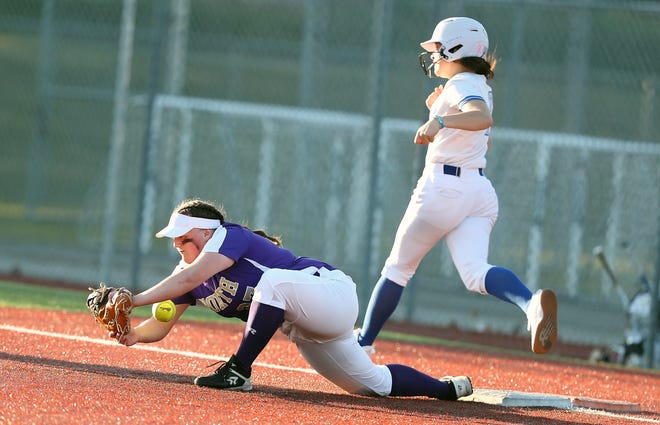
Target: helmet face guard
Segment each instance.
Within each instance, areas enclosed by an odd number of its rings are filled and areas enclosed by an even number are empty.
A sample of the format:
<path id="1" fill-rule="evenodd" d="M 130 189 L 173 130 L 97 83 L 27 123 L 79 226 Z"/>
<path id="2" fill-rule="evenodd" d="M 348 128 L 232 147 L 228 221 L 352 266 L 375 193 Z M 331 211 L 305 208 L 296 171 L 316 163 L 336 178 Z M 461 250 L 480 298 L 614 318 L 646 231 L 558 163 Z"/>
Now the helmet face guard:
<path id="1" fill-rule="evenodd" d="M 447 60 L 448 58 L 444 51 L 444 47 L 441 47 L 439 51 L 435 52 L 424 51 L 419 54 L 419 60 L 420 66 L 424 74 L 430 78 L 434 78 L 434 65 L 440 60 L 434 61 L 431 54 L 435 53 L 439 54 L 441 59 Z"/>

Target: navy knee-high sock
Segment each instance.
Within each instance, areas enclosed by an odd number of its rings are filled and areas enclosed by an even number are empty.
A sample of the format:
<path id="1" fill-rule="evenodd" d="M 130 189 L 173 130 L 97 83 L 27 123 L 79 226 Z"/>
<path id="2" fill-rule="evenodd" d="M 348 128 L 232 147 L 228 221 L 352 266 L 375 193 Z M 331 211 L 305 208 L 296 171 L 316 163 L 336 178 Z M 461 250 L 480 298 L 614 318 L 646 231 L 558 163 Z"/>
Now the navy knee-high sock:
<path id="1" fill-rule="evenodd" d="M 358 337 L 358 341 L 362 346 L 371 345 L 386 322 L 395 310 L 400 300 L 404 287 L 382 276 L 375 286 L 368 304 L 360 335 Z"/>
<path id="2" fill-rule="evenodd" d="M 387 364 L 386 366 L 390 371 L 392 375 L 392 388 L 390 396 L 425 396 L 447 400 L 451 400 L 455 399 L 455 394 L 453 394 L 447 382 L 441 381 L 423 373 L 411 367 L 399 364 Z"/>
<path id="3" fill-rule="evenodd" d="M 279 308 L 257 302 L 253 302 L 250 309 L 244 335 L 236 355 L 237 358 L 248 371 L 251 371 L 251 366 L 257 357 L 268 343 L 284 320 L 285 311 Z"/>
<path id="4" fill-rule="evenodd" d="M 492 267 L 487 273 L 485 279 L 485 288 L 488 293 L 502 300 L 519 306 L 525 312 L 526 308 L 533 294 L 512 271 L 502 267 Z"/>

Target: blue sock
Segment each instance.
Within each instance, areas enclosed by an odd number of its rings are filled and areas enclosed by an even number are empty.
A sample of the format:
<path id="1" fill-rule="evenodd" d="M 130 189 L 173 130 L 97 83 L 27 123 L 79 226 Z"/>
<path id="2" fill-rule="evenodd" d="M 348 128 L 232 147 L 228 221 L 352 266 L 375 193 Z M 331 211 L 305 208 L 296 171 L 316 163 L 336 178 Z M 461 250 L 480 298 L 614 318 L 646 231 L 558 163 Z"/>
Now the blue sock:
<path id="1" fill-rule="evenodd" d="M 279 308 L 257 302 L 253 302 L 250 308 L 250 311 L 246 325 L 246 330 L 236 355 L 237 358 L 248 371 L 251 371 L 251 366 L 258 356 L 268 343 L 282 323 L 284 319 L 285 310 Z"/>
<path id="2" fill-rule="evenodd" d="M 386 367 L 390 370 L 392 377 L 392 388 L 389 396 L 425 396 L 447 400 L 454 400 L 456 396 L 452 392 L 447 382 L 441 381 L 423 373 L 411 367 L 399 364 L 387 364 Z"/>
<path id="3" fill-rule="evenodd" d="M 372 345 L 383 326 L 395 310 L 400 300 L 404 287 L 382 276 L 377 283 L 373 291 L 368 305 L 360 334 L 357 341 L 363 346 Z"/>
<path id="4" fill-rule="evenodd" d="M 488 293 L 502 300 L 519 306 L 524 312 L 528 303 L 532 296 L 531 292 L 520 280 L 513 272 L 505 268 L 499 267 L 492 267 L 487 273 L 485 279 L 485 288 Z"/>

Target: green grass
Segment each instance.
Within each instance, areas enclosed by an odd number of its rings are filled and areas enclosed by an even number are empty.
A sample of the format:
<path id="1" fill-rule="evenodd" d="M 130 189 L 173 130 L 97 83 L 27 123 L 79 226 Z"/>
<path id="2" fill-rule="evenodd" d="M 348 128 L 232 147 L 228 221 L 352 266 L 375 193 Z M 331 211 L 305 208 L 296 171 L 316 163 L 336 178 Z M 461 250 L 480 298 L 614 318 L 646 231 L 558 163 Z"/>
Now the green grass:
<path id="1" fill-rule="evenodd" d="M 32 309 L 57 310 L 77 312 L 87 312 L 86 301 L 89 291 L 81 289 L 68 289 L 5 281 L 0 281 L 0 307 L 10 307 Z M 207 309 L 199 308 L 189 308 L 184 314 L 183 319 L 208 322 L 213 321 L 228 323 L 237 323 L 239 319 L 230 319 L 222 317 Z M 151 306 L 145 306 L 134 309 L 132 315 L 139 317 L 149 317 L 151 313 Z"/>

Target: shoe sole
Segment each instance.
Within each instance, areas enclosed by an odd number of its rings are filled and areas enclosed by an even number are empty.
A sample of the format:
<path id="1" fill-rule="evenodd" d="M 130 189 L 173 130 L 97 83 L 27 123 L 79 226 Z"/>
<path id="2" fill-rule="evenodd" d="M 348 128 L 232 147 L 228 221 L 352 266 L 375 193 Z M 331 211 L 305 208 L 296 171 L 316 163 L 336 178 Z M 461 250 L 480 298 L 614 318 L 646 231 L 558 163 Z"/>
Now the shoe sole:
<path id="1" fill-rule="evenodd" d="M 553 347 L 556 341 L 558 333 L 557 314 L 557 300 L 553 291 L 549 290 L 543 290 L 540 295 L 540 303 L 543 316 L 537 327 L 533 336 L 532 345 L 532 351 L 537 354 L 545 354 Z"/>
<path id="2" fill-rule="evenodd" d="M 196 379 L 195 378 L 194 383 L 194 384 L 200 387 L 212 388 L 217 389 L 233 391 L 249 391 L 253 389 L 251 382 L 247 382 L 242 385 L 243 386 L 237 387 L 226 387 L 210 385 L 206 385 L 202 383 L 201 383 Z"/>

